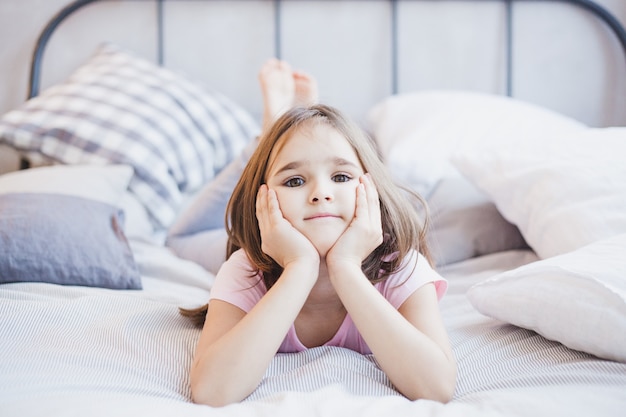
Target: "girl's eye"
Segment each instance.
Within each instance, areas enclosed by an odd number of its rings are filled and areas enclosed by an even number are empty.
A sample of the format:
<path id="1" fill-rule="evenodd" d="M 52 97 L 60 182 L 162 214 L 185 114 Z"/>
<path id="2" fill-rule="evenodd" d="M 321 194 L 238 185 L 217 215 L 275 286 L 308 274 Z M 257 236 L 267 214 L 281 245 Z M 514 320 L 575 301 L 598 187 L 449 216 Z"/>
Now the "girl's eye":
<path id="1" fill-rule="evenodd" d="M 353 178 L 346 174 L 337 174 L 332 177 L 334 182 L 347 182 L 351 180 Z"/>
<path id="2" fill-rule="evenodd" d="M 298 177 L 294 177 L 287 180 L 284 184 L 285 186 L 290 187 L 298 187 L 304 184 L 304 180 L 302 178 Z"/>

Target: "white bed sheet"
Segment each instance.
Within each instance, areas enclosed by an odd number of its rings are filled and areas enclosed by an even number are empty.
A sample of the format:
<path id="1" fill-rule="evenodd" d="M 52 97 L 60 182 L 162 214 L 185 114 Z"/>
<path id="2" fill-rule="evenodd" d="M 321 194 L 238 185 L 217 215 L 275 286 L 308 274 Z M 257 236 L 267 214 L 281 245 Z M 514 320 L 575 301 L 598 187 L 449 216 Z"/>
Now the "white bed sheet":
<path id="1" fill-rule="evenodd" d="M 60 286 L 36 283 L 4 284 L 0 288 L 0 414 L 4 416 L 137 415 L 165 416 L 234 415 L 400 416 L 571 415 L 619 416 L 626 408 L 626 364 L 600 360 L 547 340 L 531 332 L 484 317 L 474 310 L 464 295 L 467 288 L 494 273 L 536 260 L 536 256 L 530 251 L 511 251 L 485 256 L 446 267 L 440 271 L 451 281 L 449 291 L 440 304 L 459 364 L 459 378 L 455 400 L 445 405 L 430 401 L 409 401 L 395 392 L 372 358 L 339 348 L 317 348 L 298 354 L 277 355 L 260 387 L 244 402 L 217 409 L 190 403 L 188 373 L 199 331 L 178 313 L 177 306 L 192 306 L 206 302 L 213 276 L 195 264 L 177 258 L 167 249 L 133 241 L 133 249 L 142 272 L 144 291 L 126 291 Z"/>

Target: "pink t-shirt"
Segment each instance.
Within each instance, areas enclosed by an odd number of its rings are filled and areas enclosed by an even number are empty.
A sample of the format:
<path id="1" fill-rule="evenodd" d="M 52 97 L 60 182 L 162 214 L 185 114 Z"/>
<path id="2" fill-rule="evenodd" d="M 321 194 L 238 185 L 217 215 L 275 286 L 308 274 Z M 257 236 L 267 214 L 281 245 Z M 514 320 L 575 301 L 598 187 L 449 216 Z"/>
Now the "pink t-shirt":
<path id="1" fill-rule="evenodd" d="M 267 292 L 265 284 L 259 275 L 253 275 L 254 270 L 245 252 L 240 249 L 234 253 L 222 266 L 217 275 L 211 291 L 210 299 L 218 299 L 234 305 L 246 312 L 250 311 Z M 398 309 L 415 290 L 428 283 L 434 283 L 438 298 L 441 299 L 447 290 L 447 281 L 431 268 L 427 260 L 415 250 L 405 260 L 406 267 L 382 282 L 374 284 L 375 288 L 387 299 L 394 308 Z M 352 321 L 348 313 L 335 336 L 323 345 L 343 347 L 365 354 L 371 354 L 370 350 Z M 280 353 L 298 352 L 308 349 L 300 341 L 297 336 L 293 323 L 279 349 Z M 418 258 L 417 265 L 413 268 L 416 254 Z"/>

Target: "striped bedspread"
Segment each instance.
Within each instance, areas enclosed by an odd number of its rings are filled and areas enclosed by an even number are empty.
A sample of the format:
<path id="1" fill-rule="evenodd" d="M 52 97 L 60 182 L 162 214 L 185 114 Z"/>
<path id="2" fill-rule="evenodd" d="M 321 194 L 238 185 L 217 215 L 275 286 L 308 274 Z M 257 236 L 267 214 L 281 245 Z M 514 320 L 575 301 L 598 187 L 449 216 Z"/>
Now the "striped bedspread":
<path id="1" fill-rule="evenodd" d="M 0 414 L 9 416 L 60 415 L 179 415 L 373 415 L 501 415 L 617 415 L 626 408 L 626 364 L 601 360 L 566 348 L 532 332 L 480 316 L 463 297 L 464 289 L 482 276 L 475 274 L 452 279 L 450 292 L 441 304 L 459 366 L 459 378 L 454 400 L 446 405 L 428 401 L 410 402 L 396 392 L 373 358 L 340 348 L 315 348 L 301 353 L 277 355 L 258 389 L 244 402 L 220 409 L 191 404 L 188 375 L 199 331 L 178 313 L 177 303 L 144 296 L 136 292 L 60 286 L 37 283 L 0 285 Z"/>

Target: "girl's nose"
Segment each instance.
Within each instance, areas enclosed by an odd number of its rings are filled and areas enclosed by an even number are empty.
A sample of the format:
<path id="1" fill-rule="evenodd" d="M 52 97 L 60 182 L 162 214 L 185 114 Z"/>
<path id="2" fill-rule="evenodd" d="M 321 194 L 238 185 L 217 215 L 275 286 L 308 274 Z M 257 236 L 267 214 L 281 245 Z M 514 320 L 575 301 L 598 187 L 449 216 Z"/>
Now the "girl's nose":
<path id="1" fill-rule="evenodd" d="M 317 202 L 321 200 L 321 198 L 317 197 L 313 197 L 312 200 L 312 202 Z M 323 198 L 325 201 L 332 201 L 332 197 L 330 196 L 327 196 Z"/>
<path id="2" fill-rule="evenodd" d="M 313 186 L 311 194 L 311 199 L 310 197 L 312 203 L 316 203 L 321 201 L 325 201 L 329 202 L 333 200 L 332 189 L 329 185 L 317 183 Z"/>

